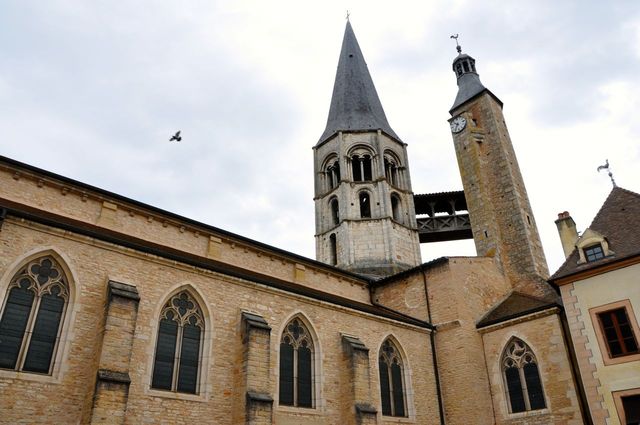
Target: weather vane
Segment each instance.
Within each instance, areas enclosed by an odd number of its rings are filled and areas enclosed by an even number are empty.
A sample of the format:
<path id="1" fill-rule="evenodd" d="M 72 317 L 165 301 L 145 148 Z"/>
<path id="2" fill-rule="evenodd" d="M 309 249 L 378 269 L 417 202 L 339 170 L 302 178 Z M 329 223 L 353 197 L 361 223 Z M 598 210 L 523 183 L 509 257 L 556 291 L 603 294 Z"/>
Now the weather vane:
<path id="1" fill-rule="evenodd" d="M 461 47 L 458 42 L 458 40 L 459 34 L 454 34 L 456 35 L 451 35 L 450 38 L 455 40 L 456 44 L 456 49 L 459 54 L 461 53 Z"/>
<path id="2" fill-rule="evenodd" d="M 605 170 L 607 170 L 608 174 L 609 178 L 610 177 L 612 184 L 614 188 L 617 187 L 617 186 L 612 173 L 610 169 L 610 164 L 609 166 L 608 158 L 605 163 L 605 165 L 602 165 L 597 167 L 597 171 L 599 172 L 604 169 Z"/>
<path id="3" fill-rule="evenodd" d="M 349 23 L 350 14 L 349 10 L 347 10 L 346 13 L 346 19 Z"/>

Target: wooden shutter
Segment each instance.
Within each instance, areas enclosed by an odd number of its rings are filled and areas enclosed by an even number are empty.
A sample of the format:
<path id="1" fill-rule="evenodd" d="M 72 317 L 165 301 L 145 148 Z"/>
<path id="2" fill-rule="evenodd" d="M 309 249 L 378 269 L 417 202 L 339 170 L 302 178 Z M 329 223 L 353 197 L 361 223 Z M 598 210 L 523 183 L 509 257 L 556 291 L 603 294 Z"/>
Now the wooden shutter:
<path id="1" fill-rule="evenodd" d="M 172 385 L 174 364 L 177 333 L 178 329 L 178 325 L 175 321 L 168 319 L 161 319 L 159 327 L 152 382 L 152 387 L 157 389 L 172 390 Z"/>
<path id="2" fill-rule="evenodd" d="M 505 370 L 505 374 L 511 408 L 511 412 L 514 413 L 525 411 L 526 409 L 520 376 L 518 368 L 514 367 L 510 367 Z"/>
<path id="3" fill-rule="evenodd" d="M 183 327 L 181 354 L 179 364 L 177 392 L 197 393 L 197 386 L 198 370 L 200 354 L 200 346 L 201 330 L 199 326 L 188 324 Z"/>
<path id="4" fill-rule="evenodd" d="M 382 407 L 382 411 L 383 415 L 389 416 L 392 414 L 391 405 L 389 374 L 388 367 L 385 361 L 381 359 L 379 361 L 380 384 L 380 388 Z"/>
<path id="5" fill-rule="evenodd" d="M 3 315 L 0 321 L 0 367 L 4 368 L 15 369 L 17 360 L 32 306 L 34 299 L 34 293 L 26 289 L 30 283 L 26 279 L 26 284 L 21 283 L 22 287 L 15 287 L 10 290 Z"/>
<path id="6" fill-rule="evenodd" d="M 283 405 L 293 405 L 294 401 L 293 386 L 293 357 L 294 351 L 292 345 L 284 343 L 280 343 L 280 354 L 279 399 L 279 403 Z"/>
<path id="7" fill-rule="evenodd" d="M 400 365 L 396 363 L 391 365 L 391 373 L 393 388 L 393 396 L 394 416 L 397 416 L 401 417 L 405 416 L 404 396 L 403 385 L 402 373 L 402 369 Z"/>
<path id="8" fill-rule="evenodd" d="M 298 347 L 298 388 L 297 386 L 298 393 L 298 406 L 303 407 L 312 407 L 312 375 L 311 354 L 311 350 L 307 347 Z"/>
<path id="9" fill-rule="evenodd" d="M 49 372 L 51 361 L 58 337 L 58 333 L 65 303 L 64 299 L 56 294 L 52 293 L 42 295 L 31 337 L 24 365 L 23 370 L 32 372 L 45 373 Z"/>
<path id="10" fill-rule="evenodd" d="M 537 365 L 533 363 L 528 363 L 523 368 L 525 378 L 526 386 L 528 393 L 530 406 L 532 410 L 541 409 L 545 408 L 546 404 L 544 399 L 544 395 Z"/>

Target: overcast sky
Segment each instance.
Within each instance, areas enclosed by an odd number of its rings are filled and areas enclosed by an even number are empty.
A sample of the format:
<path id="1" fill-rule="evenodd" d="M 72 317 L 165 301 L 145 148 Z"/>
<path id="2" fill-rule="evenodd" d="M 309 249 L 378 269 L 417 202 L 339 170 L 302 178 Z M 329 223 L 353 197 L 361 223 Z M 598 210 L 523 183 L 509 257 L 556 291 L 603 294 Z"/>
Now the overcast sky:
<path id="1" fill-rule="evenodd" d="M 0 155 L 4 155 L 314 259 L 314 225 L 312 149 L 325 127 L 347 10 L 391 126 L 408 147 L 414 193 L 462 190 L 447 118 L 458 87 L 450 65 L 456 53 L 450 34 L 459 33 L 463 51 L 475 57 L 482 83 L 504 102 L 504 112 L 552 273 L 564 260 L 554 221 L 560 211 L 570 210 L 580 230 L 587 227 L 612 188 L 609 178 L 595 169 L 609 158 L 618 186 L 640 192 L 640 1 L 408 1 L 391 3 L 387 1 L 133 1 L 15 0 L 0 3 Z M 472 241 L 423 245 L 423 262 L 444 255 L 475 255 Z M 180 144 L 167 142 L 170 135 L 180 129 L 184 137 Z"/>

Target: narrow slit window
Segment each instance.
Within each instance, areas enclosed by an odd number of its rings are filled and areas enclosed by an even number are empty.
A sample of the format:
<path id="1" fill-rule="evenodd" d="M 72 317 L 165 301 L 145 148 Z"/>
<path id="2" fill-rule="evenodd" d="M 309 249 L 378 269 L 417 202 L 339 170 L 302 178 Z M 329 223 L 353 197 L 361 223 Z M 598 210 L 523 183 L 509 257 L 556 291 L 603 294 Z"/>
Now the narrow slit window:
<path id="1" fill-rule="evenodd" d="M 365 192 L 361 192 L 359 195 L 360 214 L 361 218 L 370 218 L 371 216 L 370 196 L 369 193 Z"/>

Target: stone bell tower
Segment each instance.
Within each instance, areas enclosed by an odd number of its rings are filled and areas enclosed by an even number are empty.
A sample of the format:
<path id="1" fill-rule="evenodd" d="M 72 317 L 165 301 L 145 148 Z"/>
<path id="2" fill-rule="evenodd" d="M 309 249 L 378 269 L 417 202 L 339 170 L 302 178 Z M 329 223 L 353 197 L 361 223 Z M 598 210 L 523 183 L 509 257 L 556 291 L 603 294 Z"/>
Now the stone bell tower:
<path id="1" fill-rule="evenodd" d="M 389 125 L 363 56 L 350 23 L 347 22 L 338 65 L 326 128 L 314 148 L 316 235 L 316 256 L 318 260 L 353 272 L 382 277 L 420 264 L 421 260 L 406 146 Z"/>
<path id="2" fill-rule="evenodd" d="M 449 120 L 461 175 L 475 243 L 478 255 L 496 257 L 503 270 L 514 286 L 525 290 L 529 282 L 537 282 L 548 277 L 548 268 L 525 187 L 502 111 L 503 103 L 481 83 L 472 57 L 463 53 L 458 45 L 458 55 L 453 62 L 453 69 L 457 78 L 458 92 L 450 112 L 453 117 Z"/>

